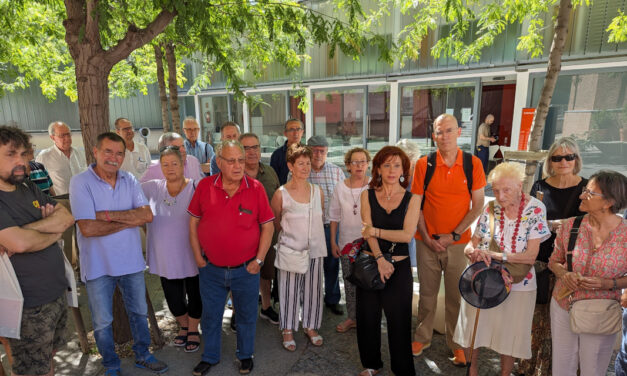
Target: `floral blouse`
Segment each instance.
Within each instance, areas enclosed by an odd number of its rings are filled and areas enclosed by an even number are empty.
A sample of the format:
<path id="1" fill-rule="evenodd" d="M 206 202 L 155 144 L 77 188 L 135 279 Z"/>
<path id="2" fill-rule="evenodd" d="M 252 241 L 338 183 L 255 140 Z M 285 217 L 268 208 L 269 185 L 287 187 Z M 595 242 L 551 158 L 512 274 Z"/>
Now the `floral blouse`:
<path id="1" fill-rule="evenodd" d="M 621 223 L 611 232 L 598 249 L 594 251 L 591 227 L 586 214 L 581 223 L 577 240 L 573 252 L 573 271 L 588 277 L 613 278 L 618 278 L 627 273 L 627 220 L 623 219 Z M 549 262 L 562 264 L 567 268 L 566 257 L 571 229 L 575 218 L 571 218 L 558 229 L 553 252 Z M 572 302 L 585 299 L 613 299 L 620 300 L 621 291 L 601 290 L 578 290 L 572 294 Z M 552 295 L 563 309 L 569 310 L 570 301 L 569 297 L 557 300 L 558 293 L 563 287 L 562 281 L 558 278 Z"/>
<path id="2" fill-rule="evenodd" d="M 527 249 L 527 240 L 540 238 L 540 242 L 550 237 L 550 233 L 546 217 L 546 210 L 544 204 L 535 198 L 528 196 L 530 199 L 523 210 L 518 235 L 516 239 L 516 253 L 524 253 Z M 479 248 L 483 250 L 488 250 L 490 241 L 489 203 L 483 209 L 473 236 L 480 237 Z M 508 253 L 512 253 L 512 238 L 515 228 L 516 218 L 510 219 L 505 215 L 504 226 L 504 252 Z M 537 287 L 534 268 L 532 267 L 523 281 L 512 285 L 512 291 L 535 291 Z M 495 234 L 493 234 L 495 241 L 500 245 L 501 237 L 501 230 L 499 224 L 502 213 L 502 208 L 496 201 L 494 206 L 495 214 Z"/>

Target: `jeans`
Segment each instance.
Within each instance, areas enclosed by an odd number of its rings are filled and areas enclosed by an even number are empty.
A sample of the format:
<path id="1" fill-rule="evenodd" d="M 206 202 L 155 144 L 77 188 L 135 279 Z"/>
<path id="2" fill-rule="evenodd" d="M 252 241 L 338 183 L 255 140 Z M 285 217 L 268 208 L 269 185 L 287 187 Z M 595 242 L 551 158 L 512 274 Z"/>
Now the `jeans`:
<path id="1" fill-rule="evenodd" d="M 112 328 L 113 316 L 113 296 L 116 284 L 120 289 L 128 316 L 133 340 L 133 350 L 137 361 L 145 360 L 150 354 L 148 349 L 151 339 L 147 321 L 146 289 L 143 271 L 120 276 L 104 276 L 85 282 L 94 330 L 94 335 L 98 349 L 103 358 L 102 363 L 106 369 L 120 369 L 120 360 L 115 351 Z"/>
<path id="2" fill-rule="evenodd" d="M 623 308 L 623 324 L 622 343 L 619 351 L 616 358 L 615 365 L 615 370 L 616 376 L 627 376 L 627 309 Z"/>
<path id="3" fill-rule="evenodd" d="M 222 319 L 228 291 L 231 291 L 235 313 L 237 332 L 237 348 L 236 355 L 238 359 L 248 359 L 253 357 L 257 316 L 259 285 L 260 278 L 259 274 L 250 274 L 244 266 L 232 269 L 220 268 L 209 263 L 199 270 L 200 289 L 203 309 L 201 323 L 204 345 L 204 349 L 201 360 L 214 365 L 220 361 L 221 347 L 221 337 Z"/>
<path id="4" fill-rule="evenodd" d="M 487 175 L 489 156 L 489 147 L 483 146 L 478 146 L 476 147 L 477 151 L 476 156 L 481 160 L 483 167 L 484 171 Z"/>
<path id="5" fill-rule="evenodd" d="M 324 279 L 324 302 L 328 304 L 335 304 L 339 303 L 341 296 L 339 285 L 339 271 L 340 265 L 339 258 L 335 258 L 332 254 L 332 250 L 330 240 L 330 227 L 326 225 L 324 226 L 327 251 L 327 255 L 324 259 L 323 265 Z M 338 237 L 336 235 L 336 242 L 338 241 Z"/>

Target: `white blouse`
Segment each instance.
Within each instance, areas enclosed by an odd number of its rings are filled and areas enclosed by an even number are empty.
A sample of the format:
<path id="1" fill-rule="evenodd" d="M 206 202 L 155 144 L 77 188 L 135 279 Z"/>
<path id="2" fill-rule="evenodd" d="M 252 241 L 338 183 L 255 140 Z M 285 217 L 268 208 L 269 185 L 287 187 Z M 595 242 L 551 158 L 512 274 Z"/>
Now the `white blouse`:
<path id="1" fill-rule="evenodd" d="M 338 245 L 341 249 L 347 244 L 361 237 L 361 230 L 362 226 L 360 198 L 362 192 L 368 189 L 368 185 L 357 188 L 349 188 L 344 181 L 336 185 L 330 204 L 329 213 L 329 217 L 330 221 L 339 222 L 339 240 Z"/>

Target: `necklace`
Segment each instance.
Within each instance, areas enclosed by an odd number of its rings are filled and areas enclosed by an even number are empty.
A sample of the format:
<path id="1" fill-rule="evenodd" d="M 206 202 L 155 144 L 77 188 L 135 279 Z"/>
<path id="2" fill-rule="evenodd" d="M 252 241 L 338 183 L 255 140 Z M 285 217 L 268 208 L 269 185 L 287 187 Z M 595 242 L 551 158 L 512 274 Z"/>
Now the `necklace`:
<path id="1" fill-rule="evenodd" d="M 519 206 L 518 215 L 515 224 L 514 232 L 512 236 L 511 245 L 511 253 L 516 253 L 516 240 L 518 233 L 522 217 L 522 213 L 524 208 L 525 195 L 523 192 Z M 505 248 L 504 247 L 504 241 L 505 211 L 502 207 L 501 210 L 499 221 L 501 235 L 500 244 L 499 244 L 501 249 L 504 253 Z"/>
<path id="2" fill-rule="evenodd" d="M 172 195 L 171 196 L 166 183 L 166 189 L 167 195 L 173 198 L 173 201 L 169 201 L 166 197 L 163 201 L 167 206 L 171 206 L 176 205 L 177 201 L 176 200 L 176 196 L 182 191 L 184 184 L 185 186 L 185 181 L 184 179 L 182 183 L 178 188 L 178 189 L 174 195 Z"/>
<path id="3" fill-rule="evenodd" d="M 353 197 L 352 188 L 353 190 L 352 185 L 349 189 L 353 202 L 353 214 L 356 215 L 358 214 L 358 201 L 364 189 L 367 185 L 362 185 L 358 195 L 356 199 L 354 195 Z M 368 178 L 367 177 L 366 175 L 363 181 L 362 179 L 362 184 L 364 180 Z"/>

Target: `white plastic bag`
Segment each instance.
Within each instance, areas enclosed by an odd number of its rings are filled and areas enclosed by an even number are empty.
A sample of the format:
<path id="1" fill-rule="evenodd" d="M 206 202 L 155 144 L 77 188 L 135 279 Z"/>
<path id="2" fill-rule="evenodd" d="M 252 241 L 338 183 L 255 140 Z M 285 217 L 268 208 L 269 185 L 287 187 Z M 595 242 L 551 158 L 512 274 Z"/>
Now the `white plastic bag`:
<path id="1" fill-rule="evenodd" d="M 0 286 L 3 286 L 0 289 L 0 336 L 19 339 L 24 299 L 14 270 L 7 254 L 3 253 L 0 257 Z"/>

